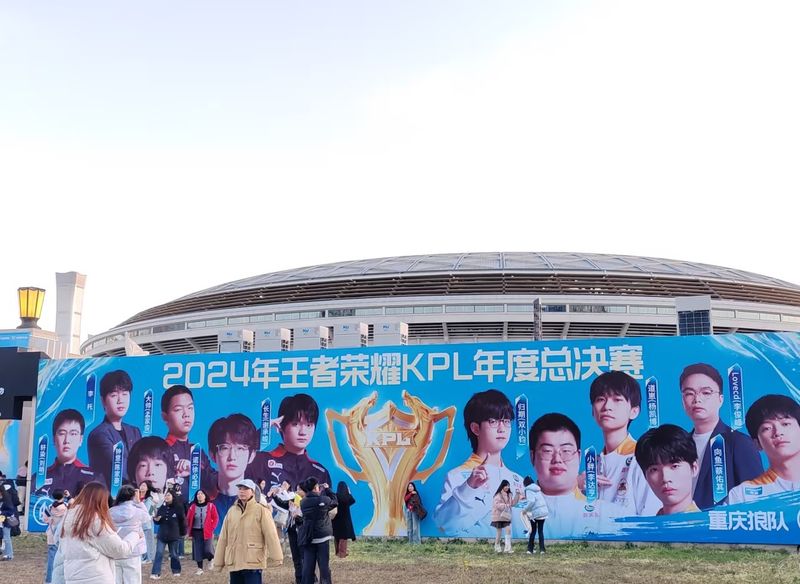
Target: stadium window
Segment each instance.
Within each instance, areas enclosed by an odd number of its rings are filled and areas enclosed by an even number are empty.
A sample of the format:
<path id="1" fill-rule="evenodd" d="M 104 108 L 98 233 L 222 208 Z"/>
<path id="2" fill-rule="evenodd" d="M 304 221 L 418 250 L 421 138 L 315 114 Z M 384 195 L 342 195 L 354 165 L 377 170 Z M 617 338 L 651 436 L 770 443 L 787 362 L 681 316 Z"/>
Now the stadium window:
<path id="1" fill-rule="evenodd" d="M 187 328 L 191 330 L 192 329 L 204 328 L 206 325 L 206 321 L 193 321 L 187 323 Z"/>
<path id="2" fill-rule="evenodd" d="M 657 314 L 664 315 L 672 315 L 676 314 L 676 312 L 675 308 L 671 307 L 657 307 Z"/>
<path id="3" fill-rule="evenodd" d="M 414 311 L 413 307 L 407 306 L 403 306 L 399 307 L 386 307 L 386 315 L 407 314 L 412 314 Z"/>
<path id="4" fill-rule="evenodd" d="M 227 318 L 217 318 L 219 319 L 215 319 L 207 320 L 205 323 L 206 327 L 221 326 L 225 326 L 227 323 Z"/>
<path id="5" fill-rule="evenodd" d="M 657 307 L 649 306 L 629 306 L 629 313 L 634 314 L 657 314 Z"/>
<path id="6" fill-rule="evenodd" d="M 442 306 L 418 306 L 414 308 L 414 314 L 427 314 L 442 313 L 443 311 Z"/>
<path id="7" fill-rule="evenodd" d="M 716 318 L 735 318 L 735 312 L 732 310 L 716 309 L 712 309 L 712 316 Z"/>
<path id="8" fill-rule="evenodd" d="M 783 314 L 782 316 L 781 314 L 781 319 L 786 322 L 800 323 L 800 316 L 794 315 L 789 315 Z"/>
<path id="9" fill-rule="evenodd" d="M 272 314 L 264 314 L 262 315 L 255 315 L 250 317 L 250 322 L 260 322 L 273 321 L 274 319 L 274 315 Z"/>
<path id="10" fill-rule="evenodd" d="M 503 312 L 503 305 L 475 305 L 475 312 L 488 313 Z"/>
<path id="11" fill-rule="evenodd" d="M 447 305 L 445 309 L 446 313 L 471 313 L 475 312 L 476 308 L 474 305 Z"/>
<path id="12" fill-rule="evenodd" d="M 300 314 L 296 312 L 290 313 L 279 313 L 274 316 L 277 321 L 294 320 L 298 320 L 300 318 Z"/>
<path id="13" fill-rule="evenodd" d="M 759 318 L 759 313 L 751 311 L 736 311 L 737 318 L 743 319 L 758 320 Z"/>
<path id="14" fill-rule="evenodd" d="M 761 320 L 772 321 L 778 321 L 780 320 L 780 316 L 779 314 L 769 313 L 760 313 L 760 318 Z"/>
<path id="15" fill-rule="evenodd" d="M 186 329 L 186 322 L 181 322 L 179 323 L 174 323 L 162 325 L 154 326 L 153 331 L 154 334 L 166 332 L 180 331 Z"/>
<path id="16" fill-rule="evenodd" d="M 355 316 L 365 316 L 382 315 L 384 311 L 383 312 L 383 308 L 362 308 L 358 309 L 355 309 Z"/>
<path id="17" fill-rule="evenodd" d="M 238 324 L 247 323 L 251 320 L 250 319 L 249 317 L 229 317 L 228 319 L 228 323 L 231 324 Z"/>
<path id="18" fill-rule="evenodd" d="M 533 304 L 524 304 L 520 305 L 514 304 L 508 304 L 507 307 L 507 312 L 533 312 Z M 544 311 L 548 311 L 547 306 L 543 306 L 542 309 Z"/>
<path id="19" fill-rule="evenodd" d="M 327 309 L 327 317 L 348 317 L 356 315 L 356 310 L 353 308 L 343 308 L 339 309 Z"/>
<path id="20" fill-rule="evenodd" d="M 306 312 L 302 312 L 300 313 L 300 317 L 301 319 L 305 319 L 322 318 L 323 316 L 323 312 L 321 311 L 310 311 Z"/>
<path id="21" fill-rule="evenodd" d="M 565 304 L 546 304 L 542 306 L 542 312 L 555 312 L 562 313 L 567 311 L 567 308 Z M 532 306 L 531 309 L 532 312 Z"/>

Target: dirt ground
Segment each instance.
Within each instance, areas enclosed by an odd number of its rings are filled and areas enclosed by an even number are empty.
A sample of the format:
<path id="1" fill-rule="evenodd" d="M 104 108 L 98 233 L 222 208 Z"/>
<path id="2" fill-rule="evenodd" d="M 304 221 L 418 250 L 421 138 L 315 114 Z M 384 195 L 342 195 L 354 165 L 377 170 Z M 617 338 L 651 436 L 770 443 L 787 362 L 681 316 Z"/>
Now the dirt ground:
<path id="1" fill-rule="evenodd" d="M 573 584 L 612 582 L 638 584 L 668 582 L 677 584 L 710 583 L 800 583 L 800 556 L 785 549 L 722 549 L 697 546 L 607 546 L 575 543 L 550 545 L 546 556 L 526 555 L 524 544 L 515 544 L 515 554 L 495 554 L 488 543 L 439 542 L 435 541 L 412 547 L 403 542 L 371 540 L 351 543 L 351 555 L 347 559 L 331 558 L 333 581 L 337 584 L 393 584 L 428 583 L 432 584 L 493 583 L 504 584 L 542 582 Z M 40 535 L 24 535 L 15 539 L 15 560 L 0 563 L 0 584 L 42 584 L 46 559 L 46 543 Z M 182 577 L 198 584 L 228 582 L 227 574 L 207 573 L 195 577 L 196 565 L 188 559 L 182 562 Z M 294 584 L 291 560 L 288 554 L 283 566 L 264 571 L 264 583 Z M 166 562 L 162 571 L 162 579 L 172 580 Z M 147 565 L 142 582 L 149 582 L 149 570 Z"/>

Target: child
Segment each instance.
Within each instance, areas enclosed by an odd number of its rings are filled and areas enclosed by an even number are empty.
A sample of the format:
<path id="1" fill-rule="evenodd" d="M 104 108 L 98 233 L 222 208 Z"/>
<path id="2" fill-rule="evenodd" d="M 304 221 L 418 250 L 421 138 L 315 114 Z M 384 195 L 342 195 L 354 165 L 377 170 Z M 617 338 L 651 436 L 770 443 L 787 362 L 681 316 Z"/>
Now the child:
<path id="1" fill-rule="evenodd" d="M 307 452 L 307 448 L 313 438 L 319 415 L 319 409 L 315 400 L 309 395 L 301 393 L 283 399 L 279 407 L 278 417 L 272 422 L 278 426 L 283 442 L 276 448 L 268 452 L 258 452 L 247 470 L 247 478 L 258 480 L 264 478 L 271 487 L 285 481 L 291 484 L 296 484 L 309 478 L 315 478 L 319 483 L 330 484 L 331 480 L 327 468 L 310 458 Z"/>
<path id="2" fill-rule="evenodd" d="M 754 501 L 763 497 L 785 492 L 800 491 L 800 404 L 786 395 L 768 394 L 755 401 L 746 413 L 745 422 L 748 432 L 758 446 L 765 454 L 769 463 L 767 471 L 754 479 L 746 481 L 731 489 L 728 496 L 728 504 L 744 503 Z"/>
<path id="3" fill-rule="evenodd" d="M 652 491 L 661 502 L 662 506 L 656 515 L 696 512 L 700 510 L 692 498 L 694 480 L 699 470 L 697 451 L 692 436 L 680 427 L 670 424 L 665 424 L 644 433 L 636 446 L 635 455 L 639 466 L 643 469 L 647 481 Z"/>
<path id="4" fill-rule="evenodd" d="M 504 479 L 501 482 L 493 498 L 492 511 L 492 519 L 491 524 L 496 530 L 495 544 L 494 548 L 497 553 L 501 552 L 501 537 L 505 531 L 505 546 L 503 550 L 506 553 L 513 553 L 511 545 L 511 536 L 512 510 L 519 500 L 521 496 L 520 490 L 512 495 L 509 481 Z"/>
<path id="5" fill-rule="evenodd" d="M 501 452 L 509 442 L 514 415 L 513 406 L 507 397 L 499 391 L 492 389 L 472 395 L 464 409 L 464 427 L 472 448 L 472 455 L 461 465 L 448 472 L 434 516 L 437 526 L 444 532 L 470 537 L 485 537 L 491 533 L 492 495 L 504 480 L 510 484 L 513 492 L 522 491 L 522 477 L 504 465 Z"/>
<path id="6" fill-rule="evenodd" d="M 603 433 L 604 447 L 599 457 L 597 479 L 599 499 L 617 504 L 624 508 L 626 515 L 653 515 L 659 507 L 658 503 L 634 458 L 636 442 L 629 432 L 630 423 L 640 414 L 641 400 L 641 392 L 639 382 L 626 373 L 619 371 L 611 371 L 602 374 L 595 378 L 590 387 L 590 400 L 593 418 Z"/>
<path id="7" fill-rule="evenodd" d="M 525 486 L 525 497 L 527 504 L 525 511 L 531 520 L 531 526 L 527 549 L 527 554 L 532 554 L 536 553 L 535 546 L 535 540 L 537 532 L 539 537 L 539 552 L 545 554 L 544 532 L 543 531 L 545 521 L 549 514 L 548 508 L 540 487 L 533 481 L 531 477 L 526 476 L 523 482 Z"/>
<path id="8" fill-rule="evenodd" d="M 46 512 L 46 521 L 48 525 L 46 532 L 48 551 L 47 566 L 46 571 L 45 584 L 49 584 L 52 580 L 53 564 L 58 547 L 63 519 L 67 511 L 67 506 L 64 501 L 64 491 L 60 489 L 56 489 L 51 493 L 54 501 Z"/>

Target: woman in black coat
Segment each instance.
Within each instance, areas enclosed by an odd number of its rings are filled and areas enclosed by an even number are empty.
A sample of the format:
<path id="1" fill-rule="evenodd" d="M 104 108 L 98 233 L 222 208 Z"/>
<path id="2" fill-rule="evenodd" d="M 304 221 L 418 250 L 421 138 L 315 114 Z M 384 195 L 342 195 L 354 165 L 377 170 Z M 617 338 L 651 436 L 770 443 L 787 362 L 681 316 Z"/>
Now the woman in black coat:
<path id="1" fill-rule="evenodd" d="M 348 540 L 356 541 L 352 520 L 350 507 L 356 502 L 344 481 L 338 483 L 336 492 L 338 503 L 337 512 L 332 521 L 336 557 L 344 558 L 348 556 L 347 548 Z"/>

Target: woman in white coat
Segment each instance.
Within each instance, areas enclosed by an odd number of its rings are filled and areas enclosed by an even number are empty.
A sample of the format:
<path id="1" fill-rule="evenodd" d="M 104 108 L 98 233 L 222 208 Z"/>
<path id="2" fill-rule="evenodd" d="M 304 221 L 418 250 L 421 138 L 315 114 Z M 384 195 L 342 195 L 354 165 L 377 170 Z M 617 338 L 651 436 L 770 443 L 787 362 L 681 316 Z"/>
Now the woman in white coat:
<path id="1" fill-rule="evenodd" d="M 63 564 L 64 584 L 109 584 L 115 581 L 115 560 L 128 558 L 134 553 L 142 540 L 142 534 L 133 532 L 122 538 L 116 533 L 114 524 L 110 516 L 108 504 L 109 492 L 105 486 L 92 481 L 85 486 L 74 500 L 64 519 L 57 561 Z"/>
<path id="2" fill-rule="evenodd" d="M 144 504 L 139 501 L 139 490 L 131 485 L 122 485 L 119 490 L 114 506 L 109 511 L 118 533 L 122 537 L 133 532 L 141 535 L 142 537 L 132 557 L 115 561 L 116 577 L 116 584 L 141 584 L 141 577 L 142 555 L 146 552 L 145 527 L 152 524 L 150 516 Z"/>

